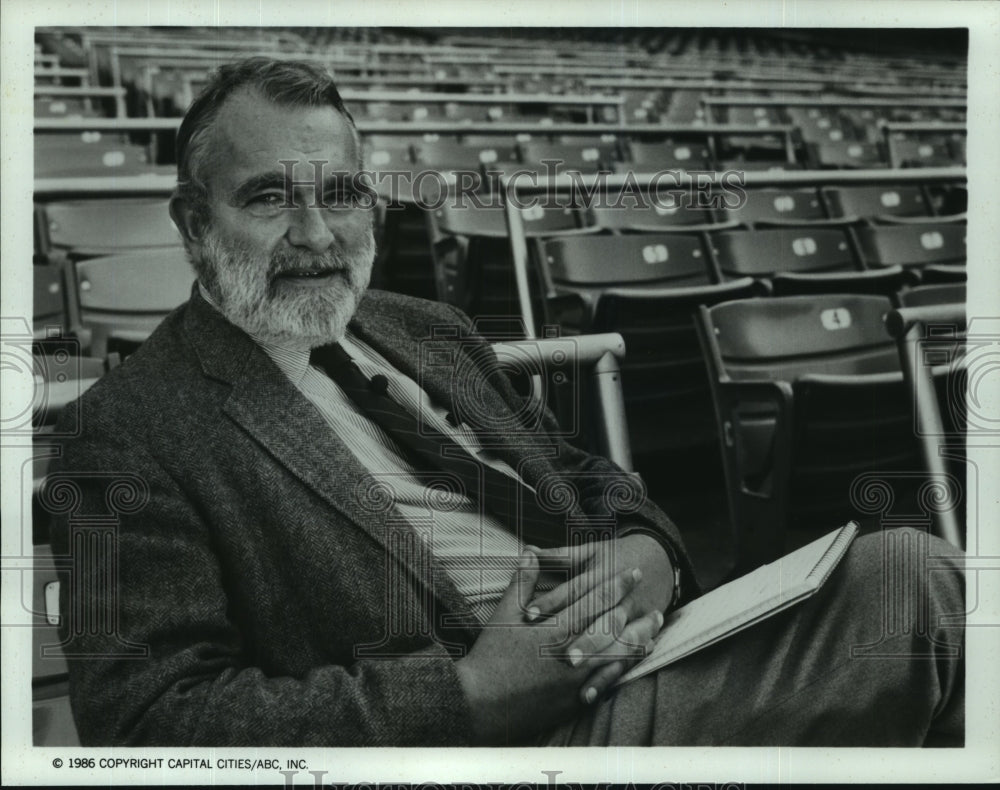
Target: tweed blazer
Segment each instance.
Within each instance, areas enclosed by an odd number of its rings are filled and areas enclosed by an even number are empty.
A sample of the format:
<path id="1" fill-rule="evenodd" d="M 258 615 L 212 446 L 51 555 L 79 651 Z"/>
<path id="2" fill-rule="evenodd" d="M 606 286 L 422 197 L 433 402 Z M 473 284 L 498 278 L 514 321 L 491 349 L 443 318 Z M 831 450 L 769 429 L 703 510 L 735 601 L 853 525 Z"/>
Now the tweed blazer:
<path id="1" fill-rule="evenodd" d="M 45 483 L 50 495 L 62 486 L 71 491 L 50 535 L 55 555 L 73 559 L 62 573 L 61 628 L 69 663 L 71 703 L 81 740 L 85 745 L 462 745 L 471 736 L 470 715 L 454 666 L 480 630 L 458 590 L 432 563 L 422 542 L 381 494 L 384 490 L 258 345 L 206 303 L 195 290 L 190 301 L 172 313 L 126 363 L 102 377 L 64 417 L 58 432 L 68 436 L 61 462 Z M 461 398 L 475 398 L 481 413 L 507 423 L 524 405 L 484 341 L 471 333 L 469 320 L 451 306 L 370 290 L 352 320 L 351 329 L 449 409 Z M 629 479 L 614 465 L 573 448 L 549 433 L 555 423 L 547 412 L 542 430 L 491 434 L 487 440 L 533 486 L 554 473 L 572 482 L 580 496 L 568 515 L 609 514 L 608 481 Z M 629 523 L 648 529 L 675 546 L 688 591 L 697 586 L 676 529 L 656 506 L 646 501 L 626 514 Z M 552 546 L 565 540 L 565 533 L 552 535 Z"/>

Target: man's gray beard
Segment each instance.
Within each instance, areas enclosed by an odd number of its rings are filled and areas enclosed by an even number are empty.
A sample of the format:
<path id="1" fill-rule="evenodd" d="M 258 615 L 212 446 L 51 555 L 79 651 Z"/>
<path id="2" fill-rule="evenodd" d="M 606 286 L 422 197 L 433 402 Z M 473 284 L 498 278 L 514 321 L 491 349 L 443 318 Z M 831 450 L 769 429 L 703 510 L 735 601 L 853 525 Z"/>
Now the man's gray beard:
<path id="1" fill-rule="evenodd" d="M 294 250 L 279 250 L 268 258 L 240 241 L 224 238 L 210 227 L 203 238 L 198 276 L 228 320 L 259 340 L 278 345 L 312 348 L 341 340 L 368 284 L 375 253 L 374 239 L 370 230 L 365 233 L 364 243 L 346 253 L 332 250 L 320 255 Z M 278 272 L 311 267 L 336 268 L 341 272 L 328 287 L 276 288 L 272 277 Z"/>

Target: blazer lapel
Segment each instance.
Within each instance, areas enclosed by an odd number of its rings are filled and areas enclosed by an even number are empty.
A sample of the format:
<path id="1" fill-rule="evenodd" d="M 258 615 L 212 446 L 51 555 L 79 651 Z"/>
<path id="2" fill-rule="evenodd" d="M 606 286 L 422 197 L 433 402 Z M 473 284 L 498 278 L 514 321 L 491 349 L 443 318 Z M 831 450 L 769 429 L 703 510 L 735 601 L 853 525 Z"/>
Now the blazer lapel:
<path id="1" fill-rule="evenodd" d="M 455 342 L 460 327 L 439 327 L 439 336 L 435 336 L 431 326 L 418 315 L 376 313 L 368 301 L 362 303 L 351 325 L 353 331 L 381 354 L 399 370 L 414 379 L 435 402 L 464 416 L 483 445 L 519 472 L 525 481 L 532 485 L 554 468 L 551 461 L 557 451 L 551 440 L 529 432 L 513 432 L 510 427 L 515 421 L 514 413 L 476 363 L 484 350 L 478 341 L 471 341 L 466 345 Z"/>
<path id="2" fill-rule="evenodd" d="M 230 384 L 231 390 L 223 410 L 263 447 L 274 459 L 308 486 L 348 521 L 362 529 L 408 569 L 411 574 L 425 584 L 448 609 L 470 623 L 474 621 L 467 603 L 445 574 L 433 569 L 427 549 L 415 532 L 406 551 L 399 551 L 399 541 L 390 536 L 390 529 L 407 528 L 394 507 L 379 507 L 373 493 L 377 481 L 328 425 L 319 412 L 291 383 L 262 349 L 245 333 L 230 323 L 195 291 L 189 305 L 187 333 L 207 375 Z"/>

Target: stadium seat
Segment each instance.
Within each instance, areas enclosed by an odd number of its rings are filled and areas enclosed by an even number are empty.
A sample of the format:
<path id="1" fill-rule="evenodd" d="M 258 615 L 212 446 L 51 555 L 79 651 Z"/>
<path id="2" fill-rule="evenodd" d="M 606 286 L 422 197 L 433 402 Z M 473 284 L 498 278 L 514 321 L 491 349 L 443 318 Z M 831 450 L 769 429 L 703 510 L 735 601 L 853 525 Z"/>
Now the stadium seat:
<path id="1" fill-rule="evenodd" d="M 627 145 L 627 160 L 617 166 L 619 170 L 632 170 L 646 172 L 675 169 L 684 170 L 708 170 L 711 163 L 710 151 L 703 140 L 690 141 L 674 140 L 667 140 L 659 142 L 644 142 L 632 140 Z"/>
<path id="2" fill-rule="evenodd" d="M 624 394 L 636 466 L 654 476 L 671 476 L 675 493 L 680 479 L 690 480 L 708 469 L 718 469 L 705 369 L 697 349 L 693 318 L 698 306 L 751 295 L 754 285 L 749 278 L 718 284 L 699 235 L 672 234 L 550 238 L 538 242 L 543 281 L 545 321 L 570 333 L 617 332 L 624 337 L 628 351 L 622 370 Z"/>
<path id="3" fill-rule="evenodd" d="M 54 696 L 46 696 L 44 692 L 37 692 L 33 702 L 33 725 L 33 745 L 38 746 L 60 746 L 79 747 L 80 743 L 72 715 L 68 693 L 68 686 L 51 690 Z"/>
<path id="4" fill-rule="evenodd" d="M 33 330 L 36 338 L 47 337 L 49 328 L 56 328 L 64 332 L 67 326 L 64 277 L 62 267 L 57 265 L 34 265 L 33 270 Z"/>
<path id="5" fill-rule="evenodd" d="M 968 192 L 965 184 L 954 184 L 942 183 L 940 184 L 929 184 L 926 189 L 934 214 L 944 221 L 957 221 L 963 219 L 968 207 Z M 912 221 L 920 221 L 918 218 Z M 901 220 L 903 218 L 893 218 Z M 908 222 L 911 218 L 906 218 Z"/>
<path id="6" fill-rule="evenodd" d="M 469 141 L 441 140 L 425 141 L 414 144 L 413 148 L 416 162 L 443 170 L 480 170 L 503 165 L 515 164 L 517 160 L 517 151 L 509 140 L 502 145 L 488 142 L 478 144 L 475 140 Z"/>
<path id="7" fill-rule="evenodd" d="M 641 205 L 635 199 L 623 200 L 621 205 L 597 201 L 589 208 L 594 224 L 605 230 L 616 232 L 660 232 L 672 230 L 690 231 L 734 226 L 736 222 L 716 223 L 710 209 L 693 206 L 685 196 L 673 200 L 664 194 L 656 201 L 646 198 Z"/>
<path id="8" fill-rule="evenodd" d="M 42 645 L 57 645 L 61 642 L 58 634 L 59 614 L 58 582 L 56 572 L 56 565 L 49 546 L 45 543 L 34 546 L 35 569 L 31 585 L 31 609 L 35 622 L 32 632 L 33 638 L 32 669 L 33 685 L 37 686 L 66 679 L 68 671 L 65 658 L 57 651 L 42 651 Z M 56 653 L 51 657 L 47 653 Z"/>
<path id="9" fill-rule="evenodd" d="M 929 215 L 931 211 L 922 190 L 916 186 L 898 185 L 900 186 L 872 186 L 826 187 L 822 191 L 830 209 L 830 216 L 855 219 L 888 216 L 910 216 Z"/>
<path id="10" fill-rule="evenodd" d="M 460 142 L 455 138 L 423 140 L 412 145 L 414 163 L 436 168 L 444 171 L 462 169 L 466 170 L 473 169 L 478 170 L 480 163 L 479 153 L 474 147 L 468 146 Z"/>
<path id="11" fill-rule="evenodd" d="M 572 284 L 582 286 L 636 286 L 640 284 L 678 287 L 708 285 L 715 279 L 699 235 L 681 234 L 649 234 L 549 239 L 544 242 L 547 268 L 553 283 Z M 582 299 L 587 292 L 579 291 Z"/>
<path id="12" fill-rule="evenodd" d="M 951 155 L 953 163 L 962 166 L 967 166 L 967 137 L 963 134 L 952 138 L 950 143 Z"/>
<path id="13" fill-rule="evenodd" d="M 34 152 L 34 174 L 36 178 L 56 178 L 119 176 L 130 176 L 167 171 L 154 165 L 144 147 L 131 144 L 111 136 L 101 136 L 96 132 L 85 132 L 80 135 L 36 136 Z M 173 174 L 174 169 L 170 168 L 168 173 Z"/>
<path id="14" fill-rule="evenodd" d="M 815 189 L 751 189 L 745 190 L 745 201 L 739 206 L 732 208 L 725 207 L 716 209 L 720 218 L 735 220 L 744 223 L 752 224 L 756 223 L 791 224 L 826 220 L 826 215 L 823 206 Z"/>
<path id="15" fill-rule="evenodd" d="M 462 206 L 451 200 L 443 206 L 427 214 L 437 288 L 437 298 L 460 307 L 472 315 L 520 316 L 504 210 L 498 204 L 480 208 L 470 204 Z M 592 233 L 596 228 L 588 225 L 588 216 L 578 208 L 555 206 L 545 208 L 540 204 L 521 212 L 527 236 L 573 233 Z"/>
<path id="16" fill-rule="evenodd" d="M 88 259 L 75 264 L 76 288 L 82 326 L 91 332 L 91 353 L 99 357 L 117 351 L 123 358 L 140 345 L 167 314 L 189 298 L 194 275 L 183 248 L 170 249 Z"/>
<path id="17" fill-rule="evenodd" d="M 651 123 L 659 121 L 666 108 L 666 98 L 663 91 L 657 90 L 634 90 L 622 89 L 621 94 L 625 100 L 623 111 L 627 122 L 638 123 Z"/>
<path id="18" fill-rule="evenodd" d="M 897 300 L 900 307 L 923 307 L 932 305 L 951 304 L 957 303 L 964 304 L 966 300 L 966 283 L 939 283 L 937 284 L 921 285 L 904 290 L 899 293 Z"/>
<path id="19" fill-rule="evenodd" d="M 864 271 L 856 260 L 845 231 L 833 228 L 801 227 L 747 231 L 725 231 L 710 235 L 712 248 L 723 274 L 733 278 L 746 276 L 769 281 L 776 295 L 799 293 L 894 293 L 901 285 L 902 271 L 899 267 L 878 271 Z"/>
<path id="20" fill-rule="evenodd" d="M 716 144 L 716 158 L 723 161 L 743 163 L 744 169 L 763 169 L 788 163 L 789 152 L 785 135 L 776 133 L 768 134 L 730 134 L 718 136 Z"/>
<path id="21" fill-rule="evenodd" d="M 100 109 L 94 107 L 85 99 L 73 97 L 61 97 L 48 96 L 44 97 L 35 97 L 34 102 L 34 118 L 68 118 L 73 117 L 84 118 L 101 117 Z"/>
<path id="22" fill-rule="evenodd" d="M 86 349 L 75 337 L 69 335 L 37 339 L 32 346 L 32 356 L 35 377 L 38 387 L 38 395 L 32 405 L 32 423 L 35 428 L 40 429 L 56 423 L 63 408 L 78 397 L 108 370 L 116 366 L 119 360 L 115 355 L 107 356 L 85 355 L 80 352 Z"/>
<path id="23" fill-rule="evenodd" d="M 765 127 L 781 124 L 781 119 L 777 109 L 773 107 L 742 105 L 740 106 L 731 106 L 726 108 L 726 123 L 742 125 L 753 125 Z"/>
<path id="24" fill-rule="evenodd" d="M 768 172 L 784 172 L 801 170 L 805 169 L 803 164 L 799 162 L 790 162 L 778 159 L 755 159 L 749 160 L 739 159 L 720 160 L 719 169 L 723 171 Z"/>
<path id="25" fill-rule="evenodd" d="M 888 139 L 888 149 L 891 166 L 896 167 L 940 167 L 958 164 L 947 139 L 942 137 L 934 138 L 917 138 L 902 136 L 890 135 Z"/>
<path id="26" fill-rule="evenodd" d="M 804 542 L 810 530 L 824 531 L 858 514 L 852 496 L 852 484 L 859 475 L 885 470 L 894 474 L 920 468 L 910 412 L 895 347 L 882 324 L 892 305 L 885 296 L 830 294 L 776 298 L 747 299 L 701 308 L 698 329 L 710 375 L 723 457 L 730 511 L 736 535 L 739 568 L 748 569 L 781 555 L 789 548 L 785 541 Z"/>
<path id="27" fill-rule="evenodd" d="M 556 172 L 577 171 L 583 173 L 610 172 L 615 158 L 614 152 L 615 146 L 611 143 L 596 145 L 588 141 L 583 143 L 555 142 L 544 142 L 537 139 L 518 143 L 519 155 L 522 167 L 544 174 L 548 172 L 542 161 L 553 161 Z"/>
<path id="28" fill-rule="evenodd" d="M 380 173 L 401 172 L 413 172 L 413 160 L 410 140 L 407 136 L 373 135 L 364 139 L 363 144 L 365 167 L 373 173 L 374 186 L 380 195 L 391 202 L 408 201 L 413 200 L 409 180 L 399 184 L 398 190 L 389 176 L 381 178 Z"/>
<path id="29" fill-rule="evenodd" d="M 854 229 L 865 264 L 872 267 L 899 266 L 906 268 L 923 269 L 933 266 L 938 274 L 948 273 L 954 279 L 962 279 L 966 261 L 966 225 L 962 223 L 928 223 L 862 227 Z"/>
<path id="30" fill-rule="evenodd" d="M 67 664 L 59 649 L 60 639 L 58 632 L 59 610 L 59 582 L 56 576 L 56 566 L 48 544 L 34 546 L 34 569 L 31 575 L 30 610 L 33 616 L 32 641 L 32 720 L 33 742 L 34 746 L 80 746 L 69 705 Z"/>
<path id="31" fill-rule="evenodd" d="M 48 203 L 43 206 L 45 254 L 51 257 L 77 259 L 150 248 L 180 247 L 181 239 L 169 216 L 168 201 L 160 198 L 103 198 L 88 200 L 73 200 Z"/>
<path id="32" fill-rule="evenodd" d="M 444 104 L 443 109 L 443 114 L 444 120 L 457 124 L 472 123 L 482 123 L 490 120 L 489 105 L 478 103 L 473 104 L 467 103 L 449 102 Z"/>
<path id="33" fill-rule="evenodd" d="M 832 141 L 828 140 L 814 143 L 808 146 L 811 158 L 817 168 L 829 168 L 844 169 L 851 168 L 860 169 L 883 168 L 888 166 L 887 162 L 883 156 L 878 144 L 860 142 L 851 140 Z"/>
<path id="34" fill-rule="evenodd" d="M 800 136 L 807 144 L 816 145 L 828 143 L 840 143 L 846 141 L 857 142 L 855 133 L 850 124 L 844 121 L 834 109 L 814 107 L 809 108 L 799 107 L 789 107 L 784 110 L 791 122 L 798 128 Z"/>
<path id="35" fill-rule="evenodd" d="M 702 92 L 698 90 L 687 90 L 682 89 L 670 91 L 667 109 L 661 117 L 662 122 L 668 124 L 694 124 L 705 123 L 705 112 L 701 102 Z"/>
<path id="36" fill-rule="evenodd" d="M 427 104 L 418 101 L 408 102 L 369 101 L 362 104 L 359 109 L 358 117 L 374 121 L 392 122 L 421 121 L 432 119 L 440 119 L 443 113 L 441 105 L 431 103 Z"/>

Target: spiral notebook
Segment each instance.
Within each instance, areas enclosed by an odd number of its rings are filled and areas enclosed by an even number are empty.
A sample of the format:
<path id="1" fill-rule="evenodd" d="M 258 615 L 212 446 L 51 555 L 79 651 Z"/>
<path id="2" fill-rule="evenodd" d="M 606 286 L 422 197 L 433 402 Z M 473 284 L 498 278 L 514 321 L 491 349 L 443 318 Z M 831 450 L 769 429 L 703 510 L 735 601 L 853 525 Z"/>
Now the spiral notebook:
<path id="1" fill-rule="evenodd" d="M 773 562 L 759 568 L 698 598 L 668 615 L 650 653 L 618 681 L 619 685 L 661 668 L 761 621 L 811 596 L 822 586 L 844 555 L 857 533 L 858 524 L 851 522 L 843 527 Z"/>

